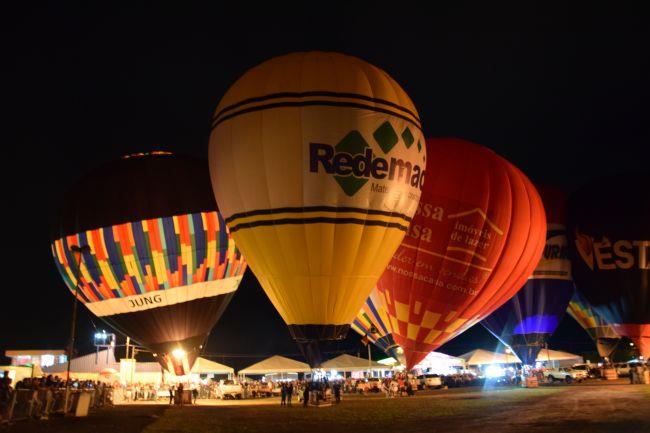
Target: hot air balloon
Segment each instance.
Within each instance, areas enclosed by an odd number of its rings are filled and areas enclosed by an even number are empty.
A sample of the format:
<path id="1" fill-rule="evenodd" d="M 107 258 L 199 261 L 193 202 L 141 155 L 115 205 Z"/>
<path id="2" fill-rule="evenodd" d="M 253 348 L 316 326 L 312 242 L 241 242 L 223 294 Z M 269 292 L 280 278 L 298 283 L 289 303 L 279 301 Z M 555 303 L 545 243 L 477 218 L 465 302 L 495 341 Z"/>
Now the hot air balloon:
<path id="1" fill-rule="evenodd" d="M 387 73 L 359 59 L 342 54 L 325 52 L 301 52 L 274 58 L 247 71 L 225 94 L 214 114 L 209 152 L 210 168 L 216 199 L 236 242 L 269 298 L 289 327 L 290 332 L 313 368 L 320 363 L 319 341 L 343 338 L 405 233 L 418 203 L 424 178 L 425 148 L 418 114 L 409 97 Z"/>
<path id="2" fill-rule="evenodd" d="M 401 350 L 392 337 L 392 331 L 386 310 L 384 298 L 374 289 L 352 323 L 351 328 L 361 335 L 366 336 L 370 341 L 387 354 L 397 360 L 402 358 Z"/>
<path id="3" fill-rule="evenodd" d="M 574 291 L 574 285 L 571 276 L 571 265 L 568 255 L 568 245 L 566 229 L 566 196 L 558 190 L 546 187 L 538 187 L 544 206 L 547 218 L 546 244 L 542 257 L 533 273 L 520 291 L 511 299 L 481 322 L 491 333 L 506 345 L 511 347 L 524 365 L 534 365 L 540 351 L 562 320 Z"/>
<path id="4" fill-rule="evenodd" d="M 487 148 L 459 139 L 436 139 L 427 141 L 429 166 L 421 200 L 407 234 L 378 283 L 379 292 L 384 294 L 395 341 L 404 349 L 407 368 L 411 369 L 430 352 L 478 322 L 501 305 L 519 289 L 536 266 L 544 246 L 546 222 L 542 203 L 534 186 L 516 167 Z"/>
<path id="5" fill-rule="evenodd" d="M 573 261 L 573 269 L 576 288 L 603 320 L 610 324 L 617 334 L 631 338 L 646 360 L 650 355 L 650 174 L 629 174 L 604 178 L 586 185 L 571 197 L 569 215 L 576 255 Z"/>
<path id="6" fill-rule="evenodd" d="M 129 156 L 110 163 L 80 179 L 66 195 L 56 236 L 52 246 L 55 263 L 67 286 L 74 294 L 78 279 L 78 299 L 93 313 L 115 328 L 156 353 L 161 364 L 177 374 L 185 374 L 190 370 L 208 334 L 226 307 L 242 279 L 247 264 L 237 249 L 217 208 L 211 188 L 207 164 L 203 161 L 159 152 Z M 74 250 L 88 249 L 79 257 Z"/>
<path id="7" fill-rule="evenodd" d="M 604 358 L 608 358 L 614 350 L 620 339 L 620 337 L 612 327 L 608 324 L 596 313 L 583 296 L 576 292 L 570 302 L 567 311 L 585 330 L 596 343 L 597 349 L 600 356 Z"/>

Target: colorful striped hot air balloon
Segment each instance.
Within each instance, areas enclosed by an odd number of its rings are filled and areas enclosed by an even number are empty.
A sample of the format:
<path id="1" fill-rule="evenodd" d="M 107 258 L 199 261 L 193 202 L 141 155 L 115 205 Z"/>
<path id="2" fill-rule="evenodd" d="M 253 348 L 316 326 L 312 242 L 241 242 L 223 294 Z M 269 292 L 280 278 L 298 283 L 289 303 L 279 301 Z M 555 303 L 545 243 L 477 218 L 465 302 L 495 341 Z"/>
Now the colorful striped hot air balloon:
<path id="1" fill-rule="evenodd" d="M 524 365 L 534 365 L 538 355 L 563 318 L 570 300 L 574 293 L 574 285 L 571 275 L 571 263 L 568 256 L 568 245 L 566 229 L 566 195 L 557 189 L 541 186 L 538 190 L 543 201 L 548 223 L 547 228 L 546 244 L 542 257 L 533 273 L 523 287 L 506 303 L 483 320 L 482 324 L 496 337 L 506 345 L 511 347 Z"/>
<path id="2" fill-rule="evenodd" d="M 374 289 L 352 323 L 351 328 L 361 335 L 366 336 L 376 346 L 395 359 L 399 361 L 402 357 L 398 346 L 393 339 L 391 325 L 387 313 L 384 298 Z"/>
<path id="3" fill-rule="evenodd" d="M 608 358 L 614 350 L 620 339 L 620 337 L 613 328 L 602 319 L 594 310 L 583 296 L 576 292 L 570 302 L 567 311 L 585 330 L 590 336 L 595 341 L 599 355 L 604 358 Z"/>
<path id="4" fill-rule="evenodd" d="M 407 368 L 411 368 L 436 348 L 480 321 L 514 295 L 535 268 L 544 248 L 546 224 L 542 202 L 534 186 L 519 169 L 487 148 L 460 139 L 437 139 L 427 141 L 427 176 L 418 209 L 407 234 L 378 283 L 379 290 L 385 297 L 395 341 L 404 349 Z"/>
<path id="5" fill-rule="evenodd" d="M 302 52 L 274 58 L 248 70 L 226 93 L 215 112 L 210 140 L 210 167 L 215 195 L 231 232 L 269 298 L 284 320 L 312 366 L 320 364 L 318 341 L 342 339 L 405 234 L 420 197 L 426 152 L 418 114 L 409 97 L 387 73 L 359 59 L 342 54 L 322 52 Z"/>
<path id="6" fill-rule="evenodd" d="M 632 339 L 643 357 L 650 358 L 650 187 L 650 174 L 641 173 L 607 177 L 593 182 L 583 187 L 571 197 L 569 212 L 576 257 L 573 261 L 573 272 L 577 290 L 585 298 L 600 317 L 612 326 L 616 333 Z"/>
<path id="7" fill-rule="evenodd" d="M 246 268 L 246 263 L 237 249 L 217 209 L 211 189 L 207 165 L 204 161 L 158 152 L 125 157 L 94 171 L 77 182 L 65 197 L 58 233 L 52 245 L 55 263 L 68 288 L 74 293 L 78 281 L 78 298 L 93 313 L 115 328 L 156 353 L 161 364 L 177 374 L 187 374 L 210 331 L 226 307 L 238 286 Z M 76 247 L 90 247 L 80 258 L 73 251 Z"/>

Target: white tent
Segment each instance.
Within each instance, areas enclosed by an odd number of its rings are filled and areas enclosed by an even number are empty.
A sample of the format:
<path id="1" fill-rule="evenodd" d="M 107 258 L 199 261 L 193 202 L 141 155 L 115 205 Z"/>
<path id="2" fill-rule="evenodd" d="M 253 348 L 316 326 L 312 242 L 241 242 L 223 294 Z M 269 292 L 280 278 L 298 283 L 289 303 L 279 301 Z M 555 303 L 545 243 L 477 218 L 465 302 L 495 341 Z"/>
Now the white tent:
<path id="1" fill-rule="evenodd" d="M 432 351 L 425 358 L 414 367 L 414 370 L 428 371 L 429 372 L 439 374 L 449 374 L 453 373 L 455 367 L 462 367 L 465 362 L 463 358 L 455 357 L 439 352 Z"/>
<path id="2" fill-rule="evenodd" d="M 582 356 L 566 352 L 547 349 L 542 349 L 537 357 L 536 362 L 551 362 L 555 366 L 556 364 L 561 367 L 566 366 L 570 366 L 579 363 L 583 362 Z"/>
<path id="3" fill-rule="evenodd" d="M 507 354 L 508 353 L 491 352 L 486 350 L 478 349 L 459 356 L 464 359 L 467 365 L 481 365 L 498 364 L 521 363 L 520 359 L 513 353 Z M 547 349 L 542 349 L 539 353 L 536 360 L 538 362 L 545 362 L 560 363 L 560 365 L 571 365 L 582 362 L 582 357 L 577 355 L 566 352 Z"/>
<path id="4" fill-rule="evenodd" d="M 199 357 L 192 368 L 191 371 L 192 374 L 234 374 L 234 369 L 230 367 L 207 359 Z"/>
<path id="5" fill-rule="evenodd" d="M 370 361 L 367 359 L 357 357 L 346 354 L 342 354 L 342 355 L 324 362 L 320 365 L 322 369 L 346 372 L 376 370 L 386 370 L 387 366 L 374 361 Z"/>
<path id="6" fill-rule="evenodd" d="M 279 373 L 308 373 L 312 371 L 308 364 L 277 355 L 271 357 L 250 366 L 238 372 L 240 374 L 247 375 L 259 375 Z"/>
<path id="7" fill-rule="evenodd" d="M 508 354 L 504 353 L 493 352 L 481 349 L 477 349 L 458 356 L 464 360 L 466 365 L 474 365 L 505 364 L 520 362 L 520 360 L 512 353 Z"/>

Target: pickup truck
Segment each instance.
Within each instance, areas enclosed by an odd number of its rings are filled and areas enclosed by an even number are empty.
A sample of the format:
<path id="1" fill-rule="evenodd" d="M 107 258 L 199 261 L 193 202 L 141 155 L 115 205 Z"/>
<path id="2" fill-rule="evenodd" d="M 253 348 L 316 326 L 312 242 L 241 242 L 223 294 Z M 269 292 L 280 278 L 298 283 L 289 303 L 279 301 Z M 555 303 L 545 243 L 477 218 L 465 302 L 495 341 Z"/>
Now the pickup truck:
<path id="1" fill-rule="evenodd" d="M 543 371 L 543 375 L 546 380 L 551 383 L 557 381 L 564 381 L 568 383 L 575 381 L 581 382 L 588 377 L 588 372 L 584 370 L 575 370 L 571 368 L 561 368 L 557 369 L 548 369 Z"/>
<path id="2" fill-rule="evenodd" d="M 216 389 L 216 394 L 217 398 L 222 399 L 242 399 L 243 390 L 241 384 L 238 383 L 232 380 L 220 380 L 219 384 Z"/>

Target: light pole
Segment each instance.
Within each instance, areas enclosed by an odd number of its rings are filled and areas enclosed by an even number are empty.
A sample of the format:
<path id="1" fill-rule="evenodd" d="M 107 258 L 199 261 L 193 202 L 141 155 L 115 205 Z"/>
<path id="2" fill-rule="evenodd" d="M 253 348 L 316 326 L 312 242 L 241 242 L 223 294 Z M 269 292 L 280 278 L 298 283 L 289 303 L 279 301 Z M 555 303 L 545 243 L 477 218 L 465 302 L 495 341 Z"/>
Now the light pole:
<path id="1" fill-rule="evenodd" d="M 89 253 L 91 248 L 87 245 L 78 246 L 73 244 L 70 248 L 76 260 L 76 267 L 74 300 L 71 327 L 70 338 L 67 352 L 68 352 L 67 366 L 66 387 L 64 413 L 67 413 L 68 407 L 70 387 L 71 381 L 70 376 L 71 361 L 73 354 L 76 332 L 76 323 L 80 272 L 80 268 L 83 257 L 83 253 Z"/>
<path id="2" fill-rule="evenodd" d="M 509 363 L 509 358 L 508 358 L 511 351 L 509 347 L 505 347 L 506 365 L 510 364 Z M 516 381 L 515 377 L 516 375 L 516 366 L 513 373 L 513 381 L 517 382 Z"/>

